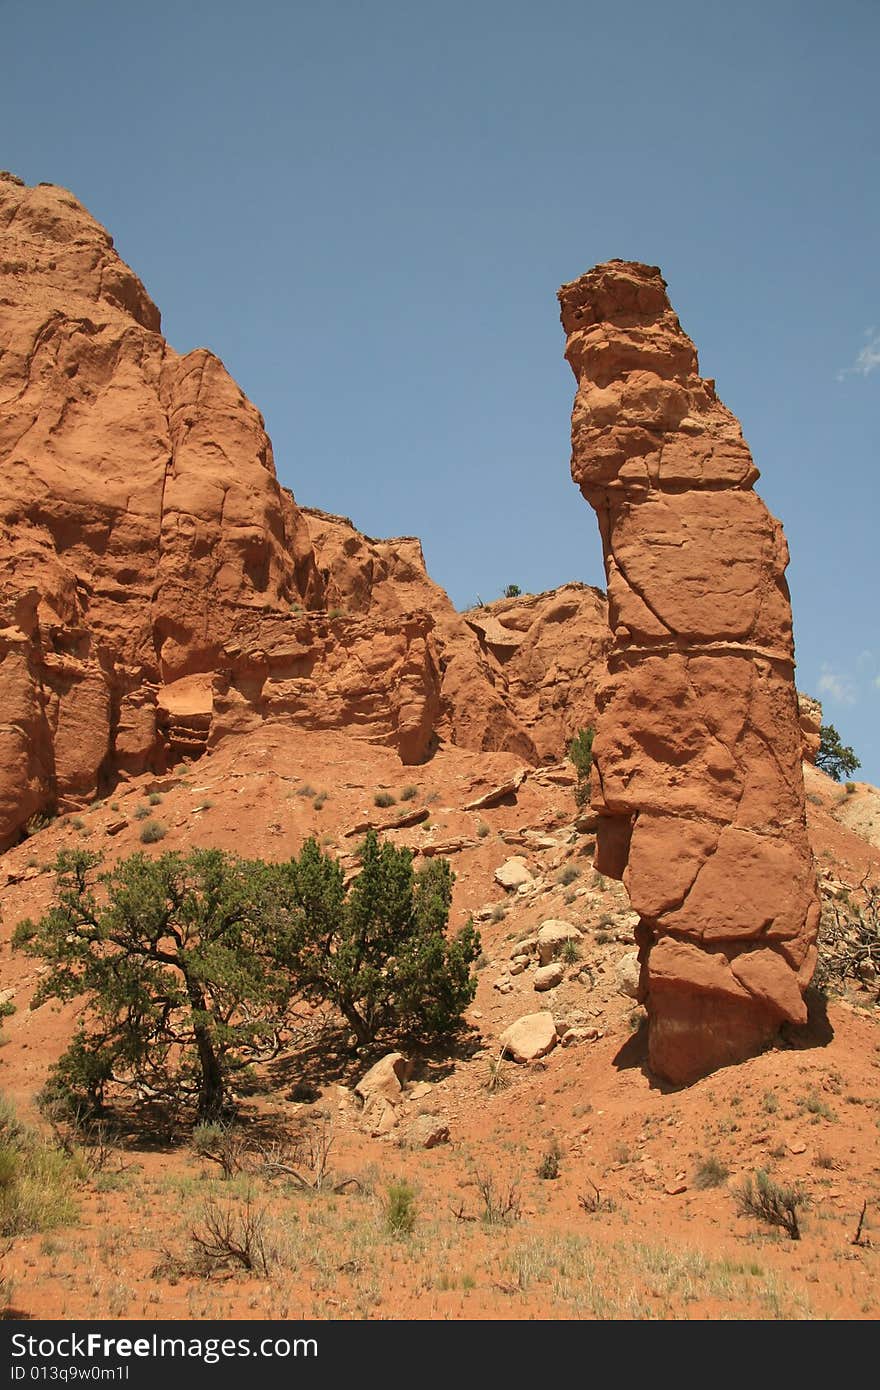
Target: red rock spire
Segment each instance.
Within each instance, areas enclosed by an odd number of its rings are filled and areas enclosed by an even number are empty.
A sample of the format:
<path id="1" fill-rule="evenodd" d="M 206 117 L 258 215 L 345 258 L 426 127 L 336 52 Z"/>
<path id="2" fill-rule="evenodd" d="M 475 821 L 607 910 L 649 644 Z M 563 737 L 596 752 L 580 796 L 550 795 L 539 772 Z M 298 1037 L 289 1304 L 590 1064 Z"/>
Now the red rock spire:
<path id="1" fill-rule="evenodd" d="M 782 529 L 752 489 L 758 475 L 738 422 L 699 373 L 696 352 L 670 305 L 658 268 L 614 260 L 597 267 L 559 291 L 568 360 L 578 383 L 572 418 L 572 476 L 597 513 L 606 566 L 612 641 L 594 741 L 593 805 L 601 816 L 597 868 L 623 880 L 640 917 L 641 994 L 649 1013 L 650 1064 L 659 1075 L 683 1083 L 760 1050 L 784 1021 L 806 1021 L 802 992 L 813 974 L 819 912 L 814 867 L 807 839 L 789 593 L 784 575 L 789 556 Z"/>

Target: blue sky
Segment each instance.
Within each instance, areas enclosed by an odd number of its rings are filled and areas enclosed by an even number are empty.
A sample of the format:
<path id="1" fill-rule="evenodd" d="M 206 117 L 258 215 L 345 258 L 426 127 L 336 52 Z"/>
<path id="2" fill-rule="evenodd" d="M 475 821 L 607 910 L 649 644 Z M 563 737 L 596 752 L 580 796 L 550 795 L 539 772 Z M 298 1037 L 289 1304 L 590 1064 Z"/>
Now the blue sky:
<path id="1" fill-rule="evenodd" d="M 880 784 L 880 648 L 876 583 L 880 293 L 877 70 L 880 65 L 880 9 L 874 0 L 726 0 L 482 2 L 199 2 L 0 0 L 5 59 L 0 98 L 1 163 L 28 181 L 68 185 L 108 228 L 162 310 L 164 331 L 177 350 L 212 347 L 267 417 L 280 478 L 303 503 L 347 514 L 370 535 L 420 534 L 430 570 L 460 606 L 497 596 L 508 582 L 537 591 L 571 579 L 604 582 L 594 516 L 570 482 L 568 431 L 574 381 L 563 359 L 555 289 L 596 263 L 616 255 L 661 265 L 675 306 L 723 400 L 739 415 L 762 475 L 759 490 L 788 532 L 800 686 L 824 700 L 826 717 L 861 756 L 864 776 Z"/>

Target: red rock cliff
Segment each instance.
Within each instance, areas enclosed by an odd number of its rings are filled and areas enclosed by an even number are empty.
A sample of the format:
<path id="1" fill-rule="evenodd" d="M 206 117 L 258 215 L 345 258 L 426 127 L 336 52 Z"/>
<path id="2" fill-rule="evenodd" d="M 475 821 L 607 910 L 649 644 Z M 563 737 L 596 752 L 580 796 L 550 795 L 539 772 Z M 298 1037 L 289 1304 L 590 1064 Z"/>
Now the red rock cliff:
<path id="1" fill-rule="evenodd" d="M 423 761 L 441 739 L 476 749 L 511 751 L 531 762 L 561 756 L 568 738 L 593 717 L 593 689 L 607 643 L 603 595 L 580 584 L 461 616 L 427 575 L 418 540 L 371 541 L 343 519 L 303 510 L 275 478 L 272 449 L 260 415 L 214 355 L 202 348 L 179 357 L 161 337 L 159 312 L 104 230 L 67 190 L 45 184 L 32 189 L 3 173 L 0 186 L 0 851 L 14 841 L 33 814 L 75 806 L 124 775 L 163 767 L 267 718 L 316 729 L 337 728 L 393 746 L 405 762 Z"/>
<path id="2" fill-rule="evenodd" d="M 664 280 L 657 268 L 613 260 L 559 291 L 567 355 L 578 384 L 572 419 L 572 476 L 597 514 L 605 558 L 612 640 L 594 744 L 593 806 L 601 813 L 598 868 L 624 880 L 640 919 L 641 992 L 648 1008 L 650 1064 L 658 1074 L 682 1083 L 759 1050 L 786 1020 L 800 1024 L 807 1016 L 802 994 L 814 971 L 818 910 L 814 867 L 807 839 L 789 595 L 784 574 L 789 557 L 782 529 L 752 489 L 758 475 L 737 421 L 698 372 L 696 351 L 668 302 Z"/>
<path id="3" fill-rule="evenodd" d="M 343 719 L 396 746 L 408 760 L 425 754 L 437 714 L 439 678 L 428 643 L 433 620 L 424 612 L 393 623 L 390 635 L 371 623 L 343 631 L 299 610 L 322 607 L 324 587 L 301 511 L 276 480 L 271 446 L 260 416 L 215 356 L 202 348 L 181 357 L 161 337 L 159 312 L 106 233 L 70 193 L 54 186 L 26 187 L 12 175 L 0 176 L 0 603 L 0 849 L 36 811 L 72 804 L 121 772 L 138 771 L 204 748 L 220 729 L 274 712 L 295 717 L 312 697 L 325 708 L 312 717 Z M 362 653 L 371 645 L 384 651 L 382 673 Z M 215 723 L 215 679 L 223 717 Z"/>

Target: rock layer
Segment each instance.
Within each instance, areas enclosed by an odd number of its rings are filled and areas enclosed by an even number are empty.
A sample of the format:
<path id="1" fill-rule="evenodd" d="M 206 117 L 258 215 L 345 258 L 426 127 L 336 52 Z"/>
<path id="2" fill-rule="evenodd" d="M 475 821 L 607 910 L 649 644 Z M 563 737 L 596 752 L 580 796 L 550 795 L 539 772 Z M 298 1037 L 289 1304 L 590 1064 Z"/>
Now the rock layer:
<path id="1" fill-rule="evenodd" d="M 807 839 L 789 595 L 784 574 L 789 557 L 782 529 L 752 489 L 758 475 L 736 419 L 717 398 L 713 381 L 700 378 L 694 345 L 681 329 L 658 268 L 613 260 L 559 290 L 568 359 L 578 383 L 572 418 L 572 477 L 597 513 L 607 576 L 611 643 L 593 747 L 592 805 L 599 814 L 597 868 L 624 880 L 639 917 L 640 993 L 649 1013 L 649 1064 L 660 1076 L 682 1083 L 760 1050 L 784 1022 L 805 1022 L 804 990 L 813 973 L 819 912 L 814 867 Z"/>

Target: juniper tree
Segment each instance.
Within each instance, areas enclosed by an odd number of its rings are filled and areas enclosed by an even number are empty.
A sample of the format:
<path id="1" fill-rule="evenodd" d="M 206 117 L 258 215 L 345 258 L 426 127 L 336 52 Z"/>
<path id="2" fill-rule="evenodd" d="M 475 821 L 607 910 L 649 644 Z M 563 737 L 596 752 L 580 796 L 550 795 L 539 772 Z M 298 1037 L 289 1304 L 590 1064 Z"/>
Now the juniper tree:
<path id="1" fill-rule="evenodd" d="M 438 1036 L 456 1027 L 477 986 L 469 969 L 480 953 L 480 939 L 471 921 L 452 938 L 446 935 L 454 878 L 447 860 L 433 858 L 424 869 L 414 872 L 411 851 L 380 840 L 371 830 L 360 848 L 362 867 L 356 879 L 346 889 L 341 866 L 309 838 L 298 855 L 283 867 L 288 925 L 285 960 L 306 999 L 334 1004 L 350 1025 L 360 1046 L 370 1042 L 381 1032 Z"/>
<path id="2" fill-rule="evenodd" d="M 590 797 L 590 777 L 592 765 L 592 747 L 595 730 L 591 725 L 586 728 L 580 728 L 577 735 L 570 742 L 568 748 L 568 756 L 575 768 L 578 780 L 575 790 L 576 805 L 581 808 L 588 804 Z"/>
<path id="3" fill-rule="evenodd" d="M 820 747 L 815 760 L 817 766 L 838 782 L 854 773 L 861 765 L 851 746 L 844 746 L 839 733 L 833 725 L 822 725 L 820 729 Z"/>
<path id="4" fill-rule="evenodd" d="M 280 931 L 273 868 L 258 861 L 245 861 L 217 850 L 194 850 L 187 856 L 172 852 L 151 859 L 139 852 L 99 875 L 100 855 L 78 850 L 61 852 L 56 862 L 56 896 L 51 909 L 37 922 L 26 920 L 17 927 L 13 943 L 50 965 L 37 987 L 32 1008 L 54 999 L 64 1002 L 85 996 L 85 1007 L 74 1040 L 55 1068 L 53 1083 L 59 1094 L 100 1102 L 107 1082 L 136 1083 L 177 1099 L 194 1096 L 201 1121 L 215 1120 L 225 1110 L 231 1074 L 256 1057 L 275 1051 L 293 986 L 289 975 L 276 967 Z"/>

